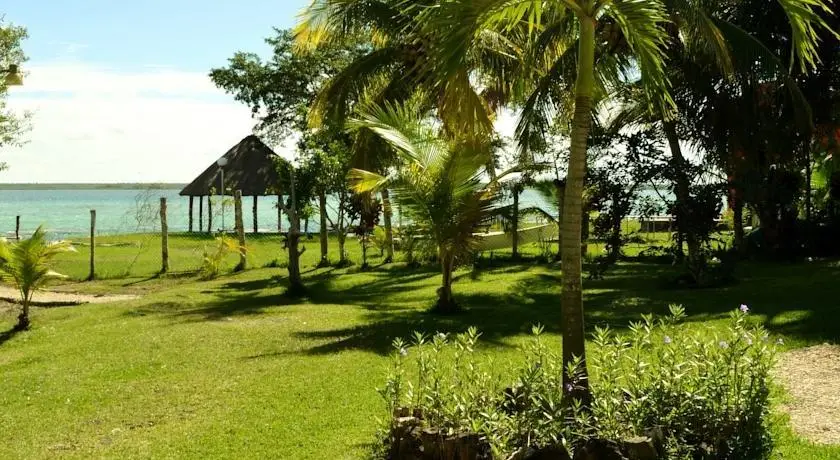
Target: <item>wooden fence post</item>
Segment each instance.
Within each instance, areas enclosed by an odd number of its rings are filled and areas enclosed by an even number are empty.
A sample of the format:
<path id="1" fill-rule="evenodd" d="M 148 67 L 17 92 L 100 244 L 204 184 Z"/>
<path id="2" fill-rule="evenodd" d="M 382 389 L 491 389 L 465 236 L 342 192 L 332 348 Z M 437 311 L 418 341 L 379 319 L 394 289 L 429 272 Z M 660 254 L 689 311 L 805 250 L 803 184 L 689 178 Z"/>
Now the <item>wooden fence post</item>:
<path id="1" fill-rule="evenodd" d="M 20 241 L 20 215 L 16 216 L 15 236 L 16 241 Z"/>
<path id="2" fill-rule="evenodd" d="M 212 221 L 213 217 L 212 200 L 212 196 L 207 195 L 209 196 L 207 200 L 208 204 L 208 221 L 207 232 L 212 234 Z"/>
<path id="3" fill-rule="evenodd" d="M 246 246 L 242 207 L 242 195 L 241 190 L 236 190 L 234 193 L 235 217 L 235 227 L 238 238 L 239 262 L 235 269 L 237 271 L 246 270 Z"/>
<path id="4" fill-rule="evenodd" d="M 194 197 L 190 195 L 189 200 L 189 215 L 188 228 L 188 232 L 191 233 L 193 232 L 193 203 Z"/>
<path id="5" fill-rule="evenodd" d="M 258 196 L 254 194 L 253 199 L 253 207 L 252 211 L 253 215 L 253 233 L 256 234 L 258 233 Z"/>
<path id="6" fill-rule="evenodd" d="M 162 247 L 161 250 L 162 259 L 161 274 L 167 273 L 169 270 L 169 259 L 168 236 L 167 209 L 166 197 L 161 197 L 160 200 L 161 240 Z"/>
<path id="7" fill-rule="evenodd" d="M 278 219 L 277 230 L 278 228 L 278 233 L 282 233 L 282 194 L 278 194 L 277 213 Z"/>
<path id="8" fill-rule="evenodd" d="M 88 280 L 91 281 L 95 279 L 95 234 L 96 214 L 96 210 L 90 210 L 91 219 L 90 230 L 90 270 Z"/>

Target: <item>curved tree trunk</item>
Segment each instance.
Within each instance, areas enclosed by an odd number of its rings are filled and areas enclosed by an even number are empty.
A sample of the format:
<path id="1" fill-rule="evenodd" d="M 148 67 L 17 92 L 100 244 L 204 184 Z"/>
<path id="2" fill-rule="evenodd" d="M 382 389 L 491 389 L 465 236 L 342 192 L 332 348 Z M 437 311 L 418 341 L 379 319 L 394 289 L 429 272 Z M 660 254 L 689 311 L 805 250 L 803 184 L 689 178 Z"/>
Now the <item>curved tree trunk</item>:
<path id="1" fill-rule="evenodd" d="M 387 255 L 384 263 L 391 263 L 394 259 L 394 247 L 392 223 L 392 208 L 388 189 L 383 189 L 381 193 L 383 208 L 383 215 L 386 243 L 386 251 Z"/>
<path id="2" fill-rule="evenodd" d="M 329 266 L 328 247 L 328 229 L 327 208 L 326 210 L 327 202 L 325 190 L 319 190 L 319 195 L 318 197 L 319 201 L 320 223 L 320 259 L 319 266 Z"/>
<path id="3" fill-rule="evenodd" d="M 592 97 L 594 74 L 595 18 L 579 16 L 580 30 L 578 69 L 576 88 L 574 117 L 572 126 L 570 154 L 565 192 L 562 225 L 562 340 L 562 351 L 564 367 L 579 358 L 581 364 L 577 376 L 569 376 L 565 371 L 563 377 L 564 389 L 573 389 L 564 393 L 567 405 L 575 398 L 586 408 L 591 404 L 591 395 L 588 382 L 585 355 L 585 339 L 582 294 L 581 263 L 581 239 L 583 204 L 583 192 L 586 164 L 588 135 L 590 130 Z"/>
<path id="4" fill-rule="evenodd" d="M 677 201 L 677 231 L 684 235 L 688 250 L 687 257 L 687 262 L 690 270 L 694 273 L 697 279 L 701 276 L 699 271 L 701 260 L 701 244 L 696 234 L 688 223 L 690 210 L 688 204 L 691 200 L 690 189 L 690 180 L 688 176 L 688 163 L 683 155 L 676 130 L 676 125 L 672 121 L 663 123 L 664 129 L 672 155 L 672 161 L 675 185 L 675 193 Z M 698 284 L 703 280 L 695 279 Z"/>

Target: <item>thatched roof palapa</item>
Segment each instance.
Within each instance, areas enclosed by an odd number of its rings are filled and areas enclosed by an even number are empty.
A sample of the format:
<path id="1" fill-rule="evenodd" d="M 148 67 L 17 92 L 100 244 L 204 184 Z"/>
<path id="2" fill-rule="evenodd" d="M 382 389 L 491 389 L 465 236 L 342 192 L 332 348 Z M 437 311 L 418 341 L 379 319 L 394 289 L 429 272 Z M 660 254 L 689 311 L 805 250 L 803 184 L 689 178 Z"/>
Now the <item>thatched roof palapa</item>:
<path id="1" fill-rule="evenodd" d="M 228 160 L 224 170 L 224 182 L 225 194 L 232 195 L 234 190 L 241 190 L 243 196 L 260 196 L 276 194 L 282 188 L 276 165 L 282 159 L 275 152 L 261 141 L 257 136 L 249 135 L 222 156 Z M 214 161 L 210 166 L 180 192 L 180 196 L 208 196 L 214 194 L 221 194 L 221 167 Z"/>

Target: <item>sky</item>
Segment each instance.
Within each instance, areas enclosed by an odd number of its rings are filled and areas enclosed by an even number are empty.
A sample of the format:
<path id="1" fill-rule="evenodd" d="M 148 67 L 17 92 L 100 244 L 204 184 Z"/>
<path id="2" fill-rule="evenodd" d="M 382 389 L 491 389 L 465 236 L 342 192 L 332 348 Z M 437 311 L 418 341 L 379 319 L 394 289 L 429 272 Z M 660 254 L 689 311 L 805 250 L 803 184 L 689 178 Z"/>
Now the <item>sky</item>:
<path id="1" fill-rule="evenodd" d="M 0 173 L 1 183 L 39 183 L 188 182 L 250 132 L 255 123 L 248 108 L 216 88 L 207 76 L 210 68 L 223 66 L 233 53 L 240 50 L 271 56 L 264 39 L 273 34 L 272 28 L 293 27 L 298 13 L 310 0 L 250 0 L 209 2 L 205 0 L 26 0 L 3 2 L 0 13 L 9 22 L 27 27 L 30 37 L 22 44 L 29 59 L 22 67 L 25 73 L 24 86 L 10 88 L 9 105 L 12 110 L 33 112 L 33 127 L 23 148 L 2 147 L 0 161 L 8 163 L 9 169 Z M 293 154 L 286 146 L 273 146 L 282 156 Z"/>

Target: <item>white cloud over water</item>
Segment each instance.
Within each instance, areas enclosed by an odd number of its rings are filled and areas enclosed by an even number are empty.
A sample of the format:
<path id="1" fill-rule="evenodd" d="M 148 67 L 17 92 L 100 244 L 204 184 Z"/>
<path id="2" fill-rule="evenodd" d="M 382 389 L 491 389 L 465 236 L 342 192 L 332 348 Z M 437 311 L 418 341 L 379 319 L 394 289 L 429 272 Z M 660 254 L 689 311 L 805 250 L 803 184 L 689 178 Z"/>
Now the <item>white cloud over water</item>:
<path id="1" fill-rule="evenodd" d="M 29 142 L 21 148 L 5 148 L 0 154 L 0 160 L 8 163 L 10 169 L 0 173 L 0 182 L 188 182 L 243 137 L 249 134 L 254 123 L 247 108 L 216 88 L 204 73 L 153 67 L 127 72 L 72 61 L 47 64 L 28 63 L 25 85 L 12 90 L 8 105 L 14 110 L 33 111 L 33 129 L 27 136 Z M 288 149 L 276 148 L 277 153 L 289 155 Z"/>

